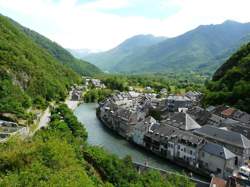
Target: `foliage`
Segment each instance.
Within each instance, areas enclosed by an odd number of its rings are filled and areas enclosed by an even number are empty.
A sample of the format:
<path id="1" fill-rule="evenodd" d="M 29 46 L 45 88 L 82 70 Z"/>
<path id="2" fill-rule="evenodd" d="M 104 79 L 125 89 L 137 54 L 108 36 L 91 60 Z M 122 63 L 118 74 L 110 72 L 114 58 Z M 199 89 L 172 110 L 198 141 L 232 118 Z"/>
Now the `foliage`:
<path id="1" fill-rule="evenodd" d="M 84 95 L 84 102 L 88 103 L 93 102 L 98 102 L 104 100 L 107 96 L 111 95 L 112 91 L 113 90 L 107 89 L 91 89 L 87 91 Z"/>
<path id="2" fill-rule="evenodd" d="M 104 84 L 109 88 L 113 90 L 126 91 L 128 91 L 128 85 L 127 87 L 125 79 L 122 79 L 122 77 L 118 77 L 114 76 L 115 77 L 110 77 L 104 80 Z"/>
<path id="3" fill-rule="evenodd" d="M 120 159 L 114 155 L 107 154 L 105 150 L 99 147 L 90 147 L 84 152 L 84 157 L 88 162 L 92 163 L 95 168 L 99 171 L 105 180 L 107 180 L 115 186 L 124 187 L 130 186 L 131 187 L 142 187 L 146 186 L 150 187 L 157 186 L 162 186 L 170 187 L 174 186 L 193 187 L 194 185 L 188 178 L 180 176 L 174 175 L 161 175 L 159 172 L 151 170 L 138 174 L 133 165 L 129 156 L 125 157 L 126 158 Z"/>
<path id="4" fill-rule="evenodd" d="M 74 83 L 79 81 L 80 77 L 73 71 L 59 63 L 55 58 L 51 56 L 47 50 L 40 47 L 22 31 L 6 17 L 0 15 L 0 114 L 8 112 L 21 116 L 27 108 L 33 104 L 40 108 L 44 108 L 47 104 L 48 101 L 57 100 L 63 100 L 67 94 L 69 87 Z"/>
<path id="5" fill-rule="evenodd" d="M 1 153 L 0 158 L 1 163 L 0 179 L 1 186 L 83 186 L 81 185 L 90 186 L 96 186 L 94 181 L 89 177 L 86 170 L 85 171 L 86 164 L 80 155 L 80 146 L 84 146 L 87 134 L 85 130 L 72 113 L 64 104 L 53 110 L 49 129 L 39 132 L 30 140 L 22 141 L 24 140 L 14 139 L 0 146 Z M 97 178 L 95 182 L 101 182 Z"/>
<path id="6" fill-rule="evenodd" d="M 170 73 L 166 74 L 162 74 L 158 73 L 159 74 L 153 74 L 131 75 L 102 75 L 98 77 L 104 82 L 107 87 L 113 90 L 126 91 L 128 90 L 130 86 L 131 86 L 136 89 L 142 90 L 146 87 L 149 86 L 157 93 L 159 93 L 162 88 L 166 88 L 168 92 L 177 93 L 181 92 L 182 89 L 185 89 L 186 91 L 193 90 L 198 90 L 202 91 L 204 86 L 204 83 L 206 79 L 206 77 L 198 74 L 193 73 L 191 74 L 179 74 L 175 73 L 175 74 Z"/>
<path id="7" fill-rule="evenodd" d="M 120 187 L 168 186 L 178 186 L 189 187 L 194 186 L 187 178 L 173 175 L 165 176 L 161 175 L 157 172 L 153 171 L 144 172 L 140 175 L 134 168 L 130 157 L 126 157 L 121 159 L 99 147 L 89 146 L 86 142 L 87 133 L 82 124 L 78 122 L 72 112 L 64 105 L 60 105 L 53 109 L 50 123 L 48 129 L 42 130 L 35 134 L 34 138 L 27 140 L 23 140 L 15 138 L 5 143 L 0 145 L 0 186 L 88 186 L 111 187 L 115 186 Z"/>
<path id="8" fill-rule="evenodd" d="M 86 57 L 85 58 L 105 71 L 108 71 L 114 73 L 118 72 L 121 73 L 153 73 L 158 72 L 167 73 L 172 72 L 177 73 L 203 72 L 211 75 L 237 48 L 245 42 L 248 35 L 248 40 L 249 42 L 250 24 L 248 23 L 244 24 L 231 21 L 227 21 L 217 25 L 202 25 L 179 36 L 171 38 L 166 38 L 162 40 L 157 40 L 157 37 L 153 37 L 147 35 L 142 38 L 143 42 L 138 42 L 136 37 L 130 38 L 111 50 L 104 52 L 96 53 Z M 144 45 L 136 45 L 142 43 Z"/>
<path id="9" fill-rule="evenodd" d="M 60 62 L 73 70 L 81 75 L 90 76 L 96 75 L 102 73 L 101 70 L 94 65 L 88 62 L 74 58 L 70 53 L 70 52 L 63 48 L 61 46 L 54 42 L 44 37 L 38 33 L 27 28 L 23 27 L 20 25 L 18 25 L 36 44 L 45 49 L 55 58 Z"/>
<path id="10" fill-rule="evenodd" d="M 207 92 L 205 97 L 203 101 L 206 104 L 228 104 L 245 111 L 250 113 L 250 72 L 250 42 L 246 45 L 242 46 L 240 50 L 233 54 L 215 73 L 212 81 L 206 83 Z"/>

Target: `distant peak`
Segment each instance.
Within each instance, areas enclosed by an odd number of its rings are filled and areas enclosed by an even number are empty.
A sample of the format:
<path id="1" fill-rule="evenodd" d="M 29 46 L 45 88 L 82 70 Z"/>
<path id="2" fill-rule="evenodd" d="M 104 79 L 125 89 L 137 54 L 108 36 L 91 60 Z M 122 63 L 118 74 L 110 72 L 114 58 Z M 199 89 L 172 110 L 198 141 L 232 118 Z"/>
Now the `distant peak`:
<path id="1" fill-rule="evenodd" d="M 241 23 L 233 20 L 227 20 L 222 23 L 223 24 L 239 24 Z"/>

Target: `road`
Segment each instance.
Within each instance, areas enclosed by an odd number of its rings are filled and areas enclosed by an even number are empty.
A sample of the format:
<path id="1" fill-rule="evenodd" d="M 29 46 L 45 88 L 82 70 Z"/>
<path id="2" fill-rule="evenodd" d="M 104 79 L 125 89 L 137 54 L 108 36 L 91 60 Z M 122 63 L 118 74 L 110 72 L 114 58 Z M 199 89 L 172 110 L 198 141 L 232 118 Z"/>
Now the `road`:
<path id="1" fill-rule="evenodd" d="M 47 127 L 50 120 L 51 113 L 50 112 L 50 107 L 46 107 L 48 108 L 45 110 L 40 118 L 39 122 L 36 128 L 32 131 L 31 130 L 29 136 L 33 136 L 36 132 L 42 128 L 46 127 L 46 125 Z"/>
<path id="2" fill-rule="evenodd" d="M 33 136 L 37 130 L 41 129 L 42 128 L 47 127 L 50 120 L 51 113 L 50 111 L 50 107 L 47 107 L 47 108 L 42 115 L 39 121 L 38 125 L 34 131 L 32 133 L 31 131 L 31 136 Z M 71 98 L 71 93 L 70 91 L 69 95 L 65 101 L 65 103 L 68 107 L 69 108 L 72 110 L 74 110 L 78 105 L 80 101 L 73 101 L 68 98 Z"/>
<path id="3" fill-rule="evenodd" d="M 44 112 L 40 119 L 39 123 L 37 127 L 37 129 L 40 129 L 47 126 L 50 120 L 51 112 L 50 114 L 50 109 L 48 106 L 47 108 Z"/>

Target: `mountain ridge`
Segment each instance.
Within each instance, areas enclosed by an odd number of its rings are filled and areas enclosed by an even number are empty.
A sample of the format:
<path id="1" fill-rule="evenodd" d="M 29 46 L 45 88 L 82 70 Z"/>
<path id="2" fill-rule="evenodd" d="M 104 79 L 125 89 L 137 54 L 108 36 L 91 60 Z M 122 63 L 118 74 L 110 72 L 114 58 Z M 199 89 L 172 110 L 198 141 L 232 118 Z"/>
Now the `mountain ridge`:
<path id="1" fill-rule="evenodd" d="M 55 42 L 47 38 L 35 31 L 23 26 L 14 20 L 6 17 L 8 19 L 21 31 L 22 31 L 29 37 L 38 45 L 42 48 L 46 49 L 53 57 L 63 64 L 70 68 L 74 71 L 82 75 L 91 75 L 100 74 L 101 70 L 92 64 L 88 62 L 83 60 L 77 59 L 68 51 L 64 48 Z"/>
<path id="2" fill-rule="evenodd" d="M 246 37 L 246 35 L 250 34 L 250 23 L 241 23 L 229 20 L 227 20 L 221 24 L 201 25 L 177 37 L 167 39 L 149 46 L 136 48 L 134 52 L 124 55 L 124 53 L 118 55 L 114 55 L 109 51 L 115 51 L 120 50 L 121 44 L 107 52 L 86 56 L 85 58 L 102 69 L 112 72 L 125 72 L 123 73 L 133 72 L 137 73 L 144 72 L 174 72 L 181 69 L 188 71 L 203 71 L 202 67 L 206 65 L 205 72 L 215 71 L 217 67 L 225 61 L 239 46 L 243 44 L 242 38 Z M 249 41 L 247 40 L 243 42 Z"/>
<path id="3" fill-rule="evenodd" d="M 156 37 L 152 35 L 149 34 L 145 35 L 137 35 L 127 39 L 115 48 L 112 49 L 105 52 L 95 53 L 89 55 L 84 57 L 89 61 L 93 61 L 92 57 L 95 56 L 101 60 L 97 63 L 93 63 L 103 70 L 108 71 L 112 68 L 108 66 L 110 59 L 116 59 L 117 61 L 110 66 L 114 67 L 121 61 L 125 59 L 133 53 L 133 51 L 140 51 L 142 46 L 143 47 L 148 47 L 151 45 L 157 44 L 157 43 L 161 42 L 167 38 L 165 37 Z"/>

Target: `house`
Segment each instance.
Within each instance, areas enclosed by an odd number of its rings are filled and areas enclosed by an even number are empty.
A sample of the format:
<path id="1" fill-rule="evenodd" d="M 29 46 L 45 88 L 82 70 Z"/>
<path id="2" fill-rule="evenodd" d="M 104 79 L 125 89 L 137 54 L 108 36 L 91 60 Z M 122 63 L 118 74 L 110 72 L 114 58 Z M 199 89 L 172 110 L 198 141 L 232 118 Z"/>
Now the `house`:
<path id="1" fill-rule="evenodd" d="M 202 126 L 206 124 L 211 116 L 211 113 L 204 109 L 198 106 L 193 106 L 195 107 L 190 108 L 187 112 L 198 124 Z"/>
<path id="2" fill-rule="evenodd" d="M 187 131 L 193 130 L 196 129 L 201 128 L 201 127 L 189 114 L 181 112 L 176 112 L 174 113 L 170 112 L 166 115 L 166 119 L 162 121 L 161 122 L 161 123 L 176 127 L 182 130 Z"/>
<path id="3" fill-rule="evenodd" d="M 163 95 L 167 95 L 168 93 L 167 89 L 166 88 L 162 88 L 160 91 L 160 94 Z"/>
<path id="4" fill-rule="evenodd" d="M 177 141 L 175 145 L 175 154 L 177 159 L 180 159 L 185 162 L 189 165 L 194 166 L 192 167 L 197 167 L 197 164 L 199 156 L 199 152 L 200 148 L 205 142 L 205 140 L 204 139 L 197 136 L 188 132 L 183 132 L 176 136 L 177 140 Z"/>
<path id="5" fill-rule="evenodd" d="M 202 93 L 195 91 L 190 91 L 186 93 L 185 96 L 192 100 L 192 101 L 197 103 L 201 100 L 202 94 Z"/>
<path id="6" fill-rule="evenodd" d="M 134 128 L 132 137 L 132 141 L 138 145 L 143 146 L 144 146 L 144 141 L 143 141 L 145 133 L 149 131 L 150 127 L 152 127 L 152 125 L 156 123 L 156 120 L 152 117 L 150 116 L 148 117 L 144 120 L 137 123 Z"/>
<path id="7" fill-rule="evenodd" d="M 191 108 L 192 106 L 192 100 L 185 96 L 183 96 L 171 95 L 167 97 L 166 102 L 166 109 L 169 111 L 174 112 L 178 111 L 178 108 Z"/>
<path id="8" fill-rule="evenodd" d="M 235 163 L 236 155 L 229 150 L 223 146 L 215 143 L 207 142 L 201 149 L 199 153 L 199 168 L 206 170 L 210 173 L 214 173 L 213 174 L 222 178 L 226 178 L 231 175 L 232 175 L 233 171 L 235 168 Z"/>
<path id="9" fill-rule="evenodd" d="M 186 164 L 189 165 L 195 166 L 198 160 L 198 156 L 199 148 L 204 142 L 204 139 L 195 135 L 191 133 L 182 131 L 175 127 L 168 125 L 160 125 L 160 126 L 150 131 L 145 134 L 144 139 L 145 147 L 155 153 L 171 160 L 175 160 Z"/>
<path id="10" fill-rule="evenodd" d="M 215 114 L 211 114 L 211 115 L 208 119 L 206 125 L 217 126 L 215 127 L 220 127 L 222 123 L 222 122 L 226 119 L 222 117 Z"/>
<path id="11" fill-rule="evenodd" d="M 144 117 L 143 113 L 138 112 L 131 110 L 127 110 L 123 108 L 119 108 L 115 113 L 115 118 L 114 125 L 116 126 L 116 130 L 118 133 L 119 134 L 124 137 L 127 138 L 131 137 L 135 126 L 139 121 L 143 120 L 145 116 Z"/>
<path id="12" fill-rule="evenodd" d="M 106 86 L 100 81 L 102 80 L 96 79 L 90 79 L 91 84 L 96 88 L 106 88 Z"/>
<path id="13" fill-rule="evenodd" d="M 194 131 L 195 134 L 202 137 L 206 138 L 207 140 L 221 145 L 225 147 L 235 154 L 237 156 L 235 160 L 235 164 L 238 166 L 244 165 L 244 163 L 248 161 L 250 157 L 250 140 L 246 138 L 246 137 L 239 133 L 228 130 L 220 129 L 220 128 L 208 125 L 206 125 L 201 128 Z"/>
<path id="14" fill-rule="evenodd" d="M 71 100 L 74 101 L 79 101 L 81 98 L 81 92 L 74 90 L 73 91 L 71 95 Z"/>
<path id="15" fill-rule="evenodd" d="M 145 89 L 145 91 L 152 91 L 152 88 L 149 86 L 147 86 L 143 89 Z"/>

